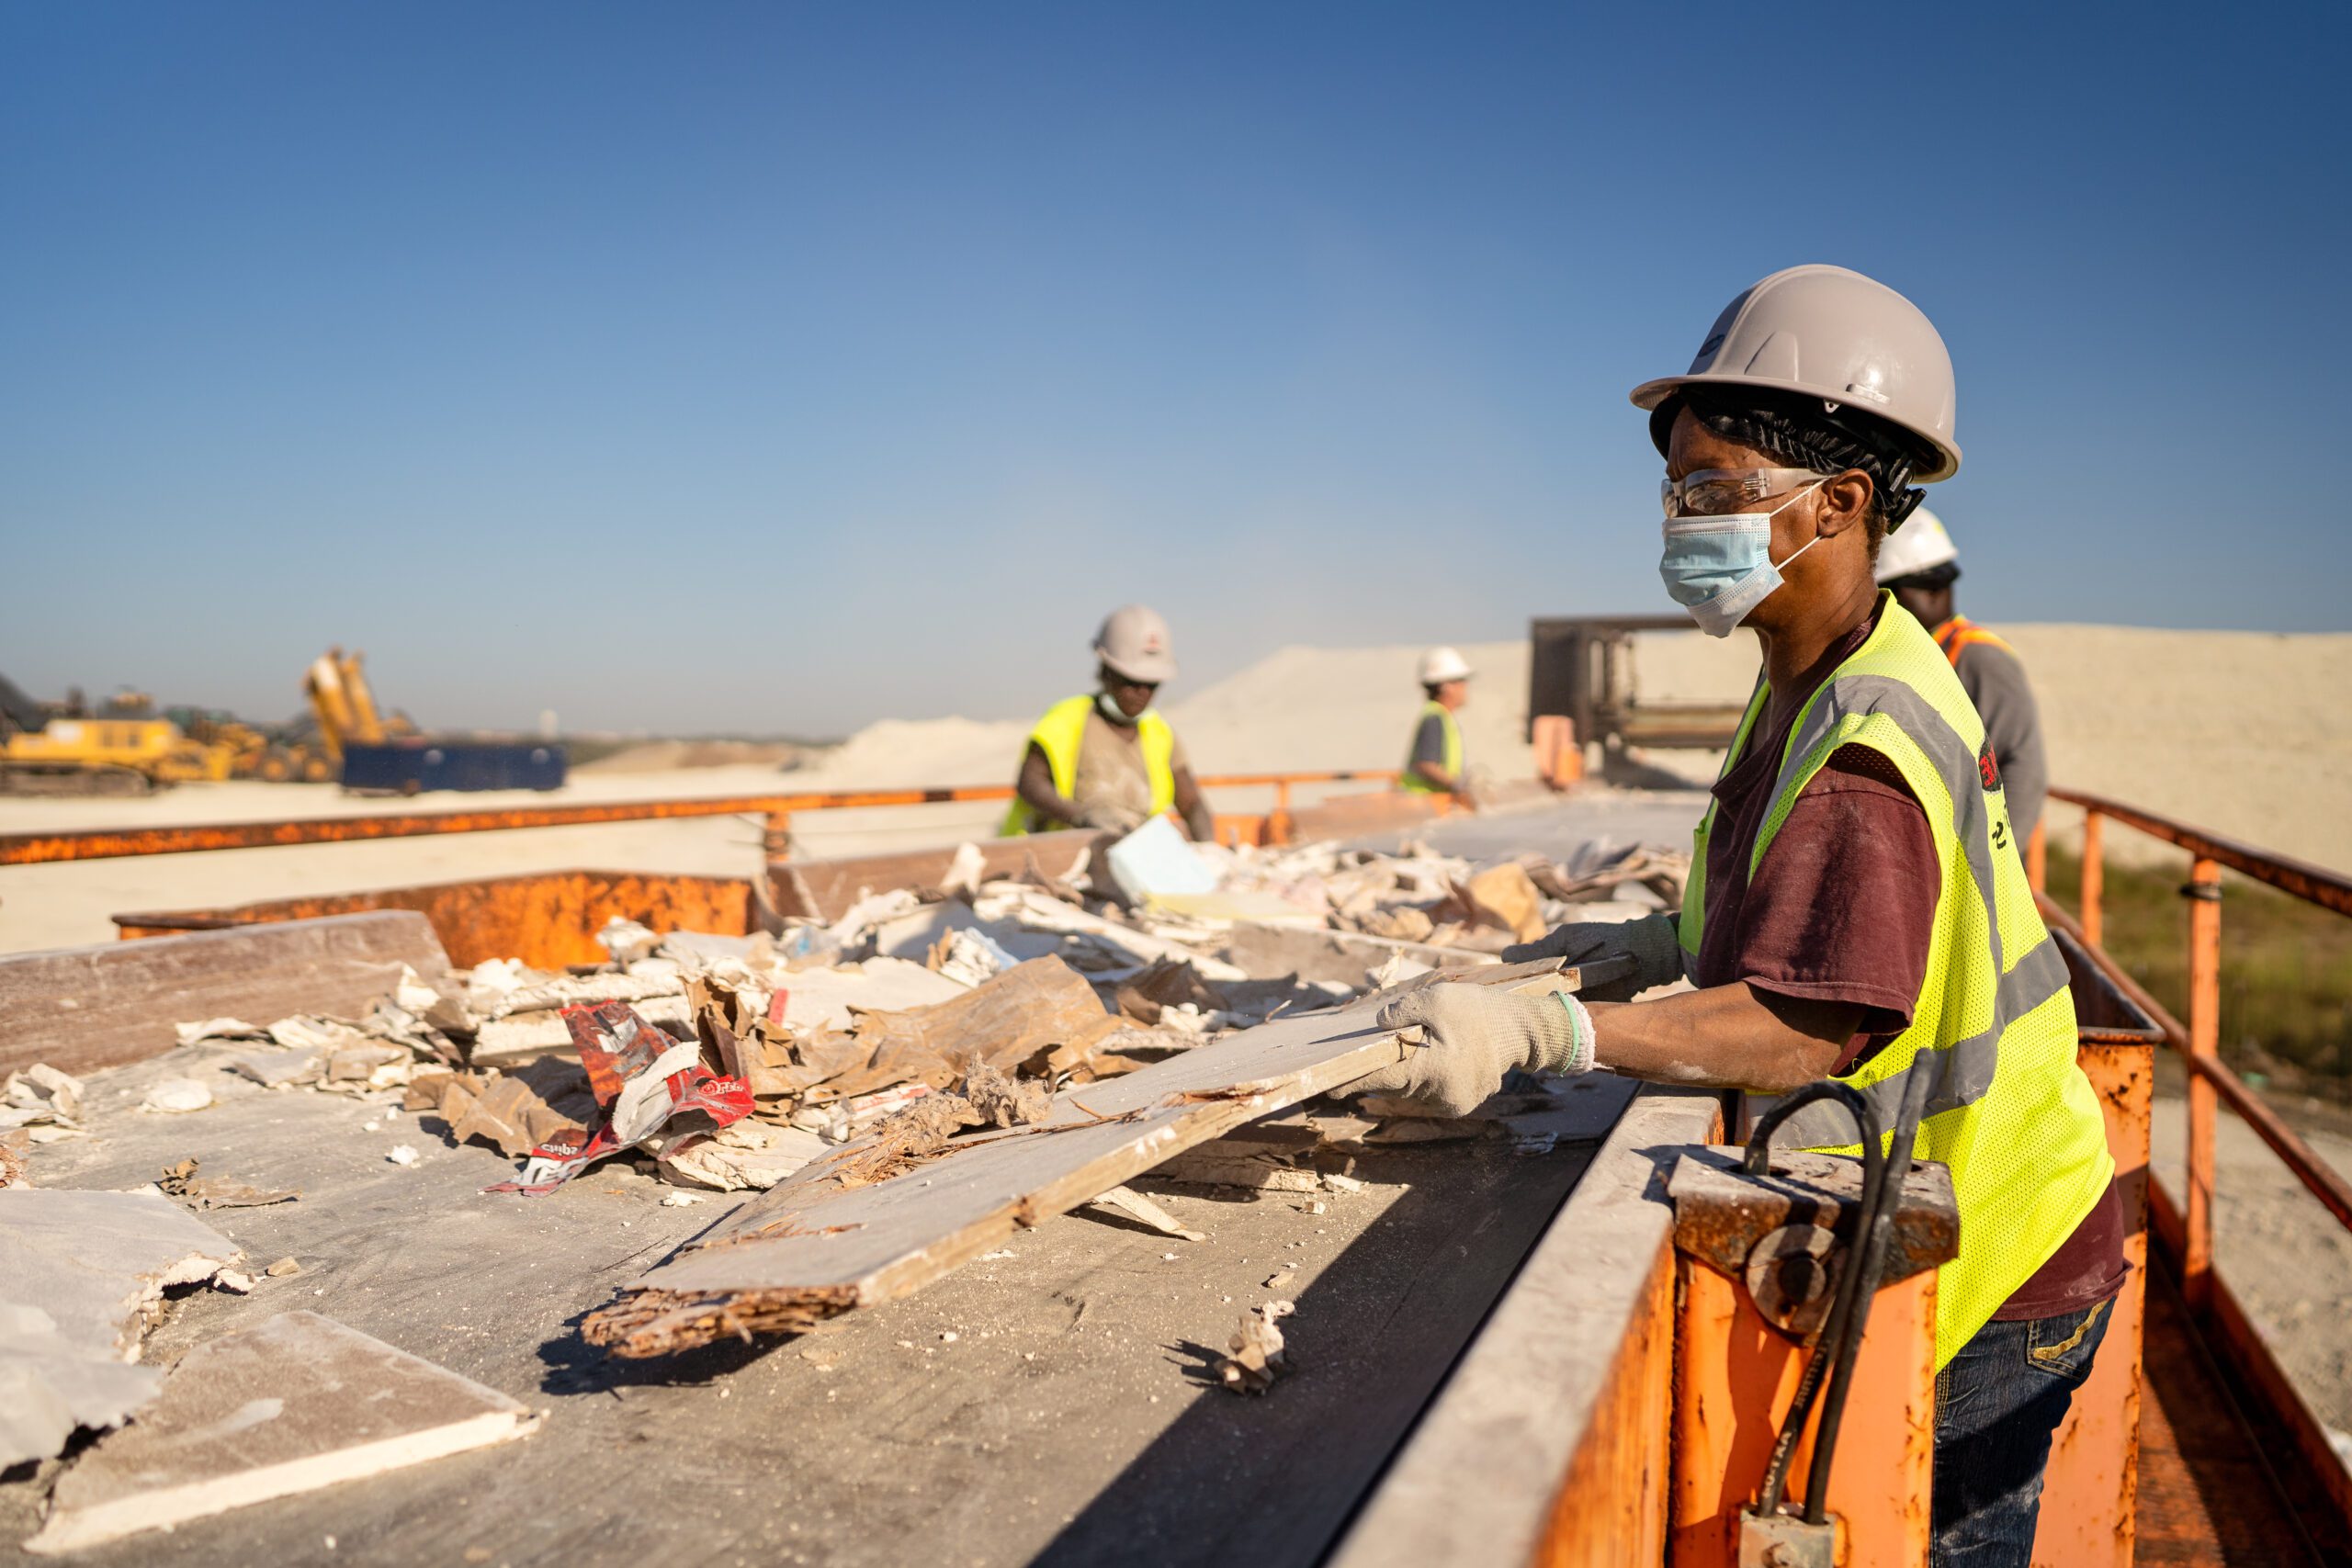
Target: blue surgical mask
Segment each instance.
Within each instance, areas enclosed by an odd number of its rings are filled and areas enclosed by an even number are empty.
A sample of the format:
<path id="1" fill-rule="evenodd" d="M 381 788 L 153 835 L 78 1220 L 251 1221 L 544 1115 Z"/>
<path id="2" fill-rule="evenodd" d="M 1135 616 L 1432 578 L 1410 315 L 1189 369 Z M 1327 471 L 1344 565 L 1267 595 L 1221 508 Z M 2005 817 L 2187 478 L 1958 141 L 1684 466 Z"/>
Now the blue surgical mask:
<path id="1" fill-rule="evenodd" d="M 1819 534 L 1780 564 L 1770 559 L 1770 519 L 1823 479 L 1794 492 L 1770 512 L 1670 518 L 1664 523 L 1660 574 L 1669 596 L 1688 610 L 1703 632 L 1717 638 L 1725 637 L 1761 603 L 1784 583 L 1781 568 L 1819 542 Z"/>

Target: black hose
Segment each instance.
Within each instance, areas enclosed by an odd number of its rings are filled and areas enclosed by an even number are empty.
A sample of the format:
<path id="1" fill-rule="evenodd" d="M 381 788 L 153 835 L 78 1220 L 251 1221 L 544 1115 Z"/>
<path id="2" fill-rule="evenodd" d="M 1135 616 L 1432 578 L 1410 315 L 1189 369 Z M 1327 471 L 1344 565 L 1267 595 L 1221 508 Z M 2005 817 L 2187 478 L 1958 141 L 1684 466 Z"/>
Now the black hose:
<path id="1" fill-rule="evenodd" d="M 1853 1235 L 1857 1252 L 1869 1231 L 1882 1183 L 1883 1161 L 1876 1115 L 1866 1099 L 1849 1086 L 1826 1078 L 1805 1086 L 1782 1099 L 1760 1118 L 1749 1139 L 1742 1168 L 1750 1176 L 1769 1175 L 1771 1134 L 1800 1108 L 1822 1100 L 1835 1100 L 1844 1106 L 1856 1122 L 1864 1167 L 1860 1198 Z M 1776 1440 L 1760 1495 L 1758 1512 L 1768 1517 L 1778 1511 L 1795 1445 L 1820 1387 L 1831 1348 L 1839 1343 L 1854 1308 L 1858 1269 L 1850 1265 L 1841 1275 L 1832 1310 Z"/>
<path id="2" fill-rule="evenodd" d="M 1827 1478 L 1872 1297 L 1889 1248 L 1903 1183 L 1910 1168 L 1913 1147 L 1930 1089 L 1948 1059 L 1940 1053 L 1932 1071 L 1922 1052 L 1913 1056 L 1883 1179 L 1887 1190 L 1872 1211 L 1863 1247 L 1853 1270 L 1860 1291 L 1852 1318 L 1838 1344 L 1807 1479 L 1806 1521 L 1815 1525 L 1826 1522 Z"/>

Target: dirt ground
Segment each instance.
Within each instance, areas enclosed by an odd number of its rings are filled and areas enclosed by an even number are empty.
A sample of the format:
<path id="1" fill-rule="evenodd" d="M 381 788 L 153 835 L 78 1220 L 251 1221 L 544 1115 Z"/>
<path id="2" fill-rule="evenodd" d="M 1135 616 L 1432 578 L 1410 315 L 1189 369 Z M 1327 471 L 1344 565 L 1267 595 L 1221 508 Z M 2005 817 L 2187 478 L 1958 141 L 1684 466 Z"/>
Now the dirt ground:
<path id="1" fill-rule="evenodd" d="M 2246 1124 L 2223 1108 L 2216 1131 L 2214 1244 L 2217 1268 L 2318 1416 L 2337 1433 L 2352 1431 L 2352 1240 Z M 2153 1162 L 2157 1178 L 2176 1196 L 2183 1190 L 2186 1104 L 2180 1098 L 2158 1097 L 2154 1112 Z M 2339 1171 L 2352 1176 L 2352 1137 L 2313 1126 L 2299 1128 L 2314 1150 Z"/>

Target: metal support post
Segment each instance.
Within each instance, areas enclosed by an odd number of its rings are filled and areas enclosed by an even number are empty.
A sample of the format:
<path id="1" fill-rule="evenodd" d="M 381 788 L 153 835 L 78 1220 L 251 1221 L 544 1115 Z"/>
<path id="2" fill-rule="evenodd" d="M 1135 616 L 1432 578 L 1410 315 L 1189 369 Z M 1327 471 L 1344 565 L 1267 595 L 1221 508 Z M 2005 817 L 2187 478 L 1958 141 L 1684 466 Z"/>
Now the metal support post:
<path id="1" fill-rule="evenodd" d="M 2080 875 L 2081 922 L 2085 942 L 2093 946 L 2101 945 L 2103 926 L 2102 904 L 2103 884 L 2103 816 L 2095 809 L 2086 812 Z"/>
<path id="2" fill-rule="evenodd" d="M 2211 1214 L 2214 1172 L 2214 1127 L 2217 1107 L 2216 1089 L 2202 1073 L 2192 1070 L 2188 1084 L 2188 1121 L 2182 1293 L 2193 1309 L 2203 1310 L 2211 1299 Z M 2211 1065 L 2218 1057 L 2221 904 L 2220 866 L 2214 860 L 2199 857 L 2193 863 L 2190 883 L 2181 890 L 2188 901 L 2188 1049 L 2191 1056 Z"/>

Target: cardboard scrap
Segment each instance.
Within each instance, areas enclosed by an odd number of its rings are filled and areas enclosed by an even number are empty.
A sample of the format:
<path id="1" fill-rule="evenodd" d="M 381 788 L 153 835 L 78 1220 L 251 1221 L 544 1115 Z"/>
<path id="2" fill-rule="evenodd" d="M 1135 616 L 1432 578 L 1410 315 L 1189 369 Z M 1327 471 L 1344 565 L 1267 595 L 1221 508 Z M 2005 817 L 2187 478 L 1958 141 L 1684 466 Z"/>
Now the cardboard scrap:
<path id="1" fill-rule="evenodd" d="M 315 1314 L 293 1311 L 196 1347 L 173 1367 L 154 1404 L 132 1427 L 100 1440 L 59 1479 L 42 1530 L 24 1543 L 27 1551 L 46 1555 L 81 1550 L 146 1531 L 168 1529 L 244 1506 L 373 1475 L 530 1435 L 539 1419 L 505 1395 Z"/>
<path id="2" fill-rule="evenodd" d="M 300 1198 L 300 1190 L 263 1190 L 232 1178 L 198 1178 L 199 1158 L 191 1156 L 164 1169 L 156 1184 L 166 1196 L 181 1200 L 198 1210 L 268 1206 Z"/>
<path id="3" fill-rule="evenodd" d="M 522 1077 L 489 1071 L 481 1073 L 441 1071 L 422 1072 L 412 1078 L 402 1103 L 405 1111 L 435 1112 L 449 1124 L 451 1140 L 460 1145 L 475 1139 L 486 1140 L 510 1157 L 522 1158 L 561 1134 L 584 1133 L 582 1122 L 552 1108 Z"/>

